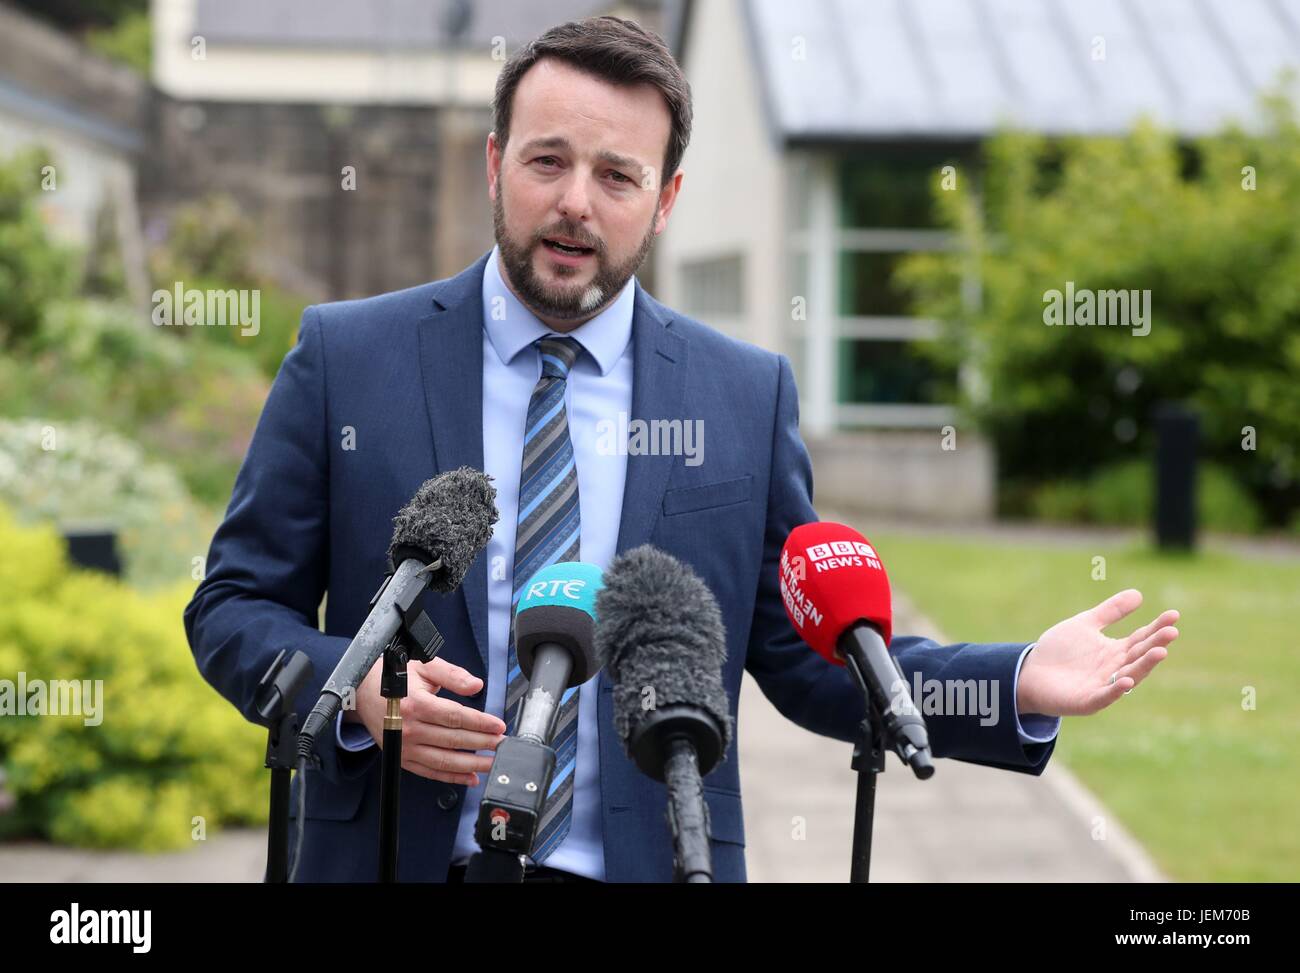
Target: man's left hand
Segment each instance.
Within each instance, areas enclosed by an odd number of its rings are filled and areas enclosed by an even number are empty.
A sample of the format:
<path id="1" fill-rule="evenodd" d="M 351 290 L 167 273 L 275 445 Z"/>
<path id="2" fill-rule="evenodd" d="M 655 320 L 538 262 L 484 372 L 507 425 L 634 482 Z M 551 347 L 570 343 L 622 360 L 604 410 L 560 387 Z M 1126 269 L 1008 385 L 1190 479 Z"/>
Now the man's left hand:
<path id="1" fill-rule="evenodd" d="M 1024 661 L 1018 682 L 1017 704 L 1019 713 L 1035 713 L 1049 716 L 1090 715 L 1109 706 L 1143 680 L 1168 654 L 1167 646 L 1180 634 L 1173 625 L 1180 613 L 1168 609 L 1146 625 L 1119 639 L 1102 635 L 1102 630 L 1129 615 L 1142 604 L 1142 593 L 1130 588 L 1114 595 L 1094 607 L 1046 629 Z"/>

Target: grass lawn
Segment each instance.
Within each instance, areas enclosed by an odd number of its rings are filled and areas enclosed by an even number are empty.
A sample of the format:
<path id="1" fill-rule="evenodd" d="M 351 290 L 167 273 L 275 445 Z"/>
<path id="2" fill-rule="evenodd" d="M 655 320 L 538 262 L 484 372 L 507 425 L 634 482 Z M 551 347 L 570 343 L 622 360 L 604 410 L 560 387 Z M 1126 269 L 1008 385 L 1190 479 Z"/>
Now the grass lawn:
<path id="1" fill-rule="evenodd" d="M 1097 715 L 1065 720 L 1052 760 L 1063 760 L 1120 819 L 1171 877 L 1183 881 L 1300 881 L 1300 635 L 1295 626 L 1300 598 L 1300 560 L 1254 559 L 1214 552 L 1188 557 L 1162 555 L 1134 545 L 1054 546 L 979 538 L 950 540 L 927 534 L 869 532 L 892 578 L 954 641 L 1032 641 L 1051 624 L 1097 603 L 1113 592 L 1132 586 L 1144 592 L 1143 607 L 1106 633 L 1117 638 L 1169 607 L 1180 610 L 1179 632 L 1168 657 L 1133 693 Z M 1106 557 L 1106 581 L 1092 580 L 1094 556 Z M 1254 688 L 1255 709 L 1242 708 L 1248 687 Z"/>

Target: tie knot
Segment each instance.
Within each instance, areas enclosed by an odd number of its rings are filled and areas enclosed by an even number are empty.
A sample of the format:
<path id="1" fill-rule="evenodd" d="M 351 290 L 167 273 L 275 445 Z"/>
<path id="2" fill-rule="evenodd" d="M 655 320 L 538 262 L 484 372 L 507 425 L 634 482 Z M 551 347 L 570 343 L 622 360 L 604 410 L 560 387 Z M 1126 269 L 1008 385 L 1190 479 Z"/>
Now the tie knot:
<path id="1" fill-rule="evenodd" d="M 580 346 L 576 339 L 568 337 L 548 337 L 540 339 L 536 342 L 541 356 L 542 366 L 542 376 L 562 379 L 566 378 L 580 351 Z"/>

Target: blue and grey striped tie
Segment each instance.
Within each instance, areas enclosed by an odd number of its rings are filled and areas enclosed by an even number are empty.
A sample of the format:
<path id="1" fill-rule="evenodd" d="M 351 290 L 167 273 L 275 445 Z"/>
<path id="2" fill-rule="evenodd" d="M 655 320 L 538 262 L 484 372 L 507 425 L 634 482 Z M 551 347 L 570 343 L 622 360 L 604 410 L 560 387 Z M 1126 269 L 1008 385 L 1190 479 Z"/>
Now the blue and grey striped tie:
<path id="1" fill-rule="evenodd" d="M 517 660 L 513 630 L 514 609 L 526 583 L 539 569 L 557 562 L 579 559 L 580 535 L 578 482 L 565 405 L 566 378 L 581 349 L 575 338 L 551 337 L 537 340 L 543 372 L 531 396 L 527 417 L 520 482 L 508 662 L 506 712 L 511 714 L 509 732 L 515 734 L 520 705 L 528 687 Z M 569 832 L 576 761 L 579 689 L 569 688 L 563 696 L 552 745 L 557 755 L 555 771 L 545 802 L 532 857 L 534 862 L 541 864 Z"/>

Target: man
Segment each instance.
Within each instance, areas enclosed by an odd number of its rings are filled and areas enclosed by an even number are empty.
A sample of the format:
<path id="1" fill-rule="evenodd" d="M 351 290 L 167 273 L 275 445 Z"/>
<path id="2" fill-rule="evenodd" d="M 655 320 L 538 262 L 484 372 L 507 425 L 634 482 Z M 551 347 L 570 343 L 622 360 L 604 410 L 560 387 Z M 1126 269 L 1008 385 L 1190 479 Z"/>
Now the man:
<path id="1" fill-rule="evenodd" d="M 466 464 L 494 478 L 499 518 L 491 543 L 456 593 L 423 601 L 447 641 L 441 658 L 413 666 L 405 701 L 399 878 L 409 881 L 458 881 L 474 850 L 473 824 L 491 758 L 524 689 L 510 642 L 510 610 L 527 579 L 545 564 L 578 558 L 605 568 L 616 553 L 650 542 L 692 565 L 719 599 L 728 639 L 724 680 L 734 714 L 744 670 L 789 719 L 819 734 L 853 741 L 865 706 L 846 670 L 831 666 L 800 643 L 787 621 L 778 591 L 778 553 L 791 528 L 814 519 L 809 458 L 798 434 L 796 390 L 787 359 L 725 337 L 651 299 L 632 276 L 674 208 L 691 121 L 690 90 L 662 40 L 628 21 L 605 16 L 554 28 L 514 55 L 499 76 L 486 162 L 497 246 L 454 278 L 371 299 L 310 307 L 272 390 L 185 624 L 205 678 L 249 716 L 258 679 L 279 650 L 303 649 L 315 664 L 315 679 L 295 703 L 304 714 L 368 611 L 368 601 L 383 575 L 392 517 L 427 477 Z M 946 646 L 898 635 L 891 644 L 907 676 L 984 680 L 998 695 L 1000 719 L 986 727 L 978 714 L 928 716 L 933 755 L 1040 774 L 1053 748 L 1060 716 L 1096 712 L 1146 677 L 1177 633 L 1168 612 L 1125 639 L 1106 639 L 1100 630 L 1136 609 L 1140 594 L 1129 590 L 1025 643 Z M 602 673 L 566 697 L 559 722 L 556 775 L 529 870 L 529 880 L 669 881 L 672 868 L 663 786 L 642 776 L 624 754 L 612 728 L 611 687 Z M 369 880 L 377 876 L 378 762 L 383 716 L 376 664 L 331 737 L 317 741 L 321 770 L 309 779 L 300 880 Z M 716 879 L 744 881 L 744 839 L 736 744 L 705 780 Z M 672 420 L 684 431 L 676 455 L 628 447 L 608 434 L 640 420 Z M 328 592 L 324 634 L 316 630 L 317 607 Z M 687 429 L 708 433 L 685 451 Z"/>

